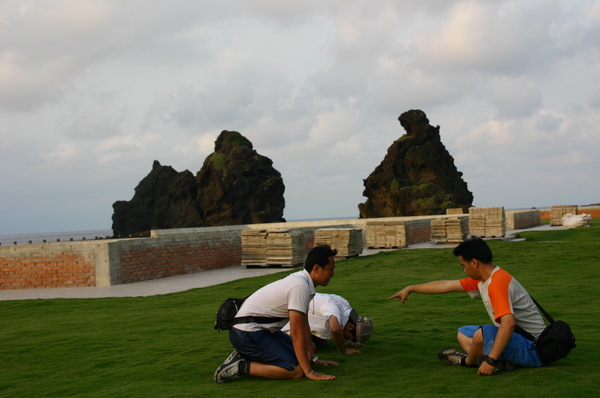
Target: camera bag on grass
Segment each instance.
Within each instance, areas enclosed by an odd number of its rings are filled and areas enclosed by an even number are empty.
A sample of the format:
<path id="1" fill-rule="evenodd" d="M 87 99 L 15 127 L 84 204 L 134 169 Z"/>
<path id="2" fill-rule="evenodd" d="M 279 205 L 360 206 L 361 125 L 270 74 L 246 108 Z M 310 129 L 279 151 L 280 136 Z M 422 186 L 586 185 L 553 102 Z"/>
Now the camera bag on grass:
<path id="1" fill-rule="evenodd" d="M 576 339 L 572 332 L 570 327 L 566 322 L 559 320 L 557 321 L 541 307 L 533 297 L 531 297 L 533 301 L 538 307 L 544 315 L 550 324 L 544 329 L 536 340 L 530 333 L 517 326 L 514 331 L 534 342 L 533 347 L 537 352 L 541 360 L 546 364 L 554 362 L 567 356 L 572 349 L 576 347 L 575 343 Z"/>
<path id="2" fill-rule="evenodd" d="M 221 304 L 216 314 L 216 319 L 214 329 L 220 332 L 220 330 L 227 330 L 231 329 L 233 325 L 237 324 L 254 322 L 257 323 L 271 323 L 278 322 L 286 318 L 281 317 L 277 318 L 271 317 L 258 317 L 250 316 L 237 318 L 236 316 L 243 303 L 247 297 L 245 298 L 229 298 Z"/>

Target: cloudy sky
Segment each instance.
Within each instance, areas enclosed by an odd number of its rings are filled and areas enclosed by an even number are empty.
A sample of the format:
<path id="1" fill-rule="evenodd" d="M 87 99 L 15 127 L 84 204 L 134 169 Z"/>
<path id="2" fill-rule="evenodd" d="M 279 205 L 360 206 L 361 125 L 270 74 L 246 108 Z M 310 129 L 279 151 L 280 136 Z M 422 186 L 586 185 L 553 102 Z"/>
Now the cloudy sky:
<path id="1" fill-rule="evenodd" d="M 358 216 L 358 204 L 363 202 L 363 181 L 383 159 L 389 146 L 404 133 L 396 118 L 408 109 L 423 109 L 433 126 L 440 125 L 441 138 L 474 195 L 474 206 L 503 206 L 507 209 L 600 202 L 600 1 L 516 0 L 400 0 L 378 1 L 332 0 L 221 0 L 217 1 L 77 0 L 30 1 L 0 0 L 0 234 L 14 234 L 111 229 L 112 203 L 132 198 L 136 184 L 150 172 L 154 159 L 179 171 L 198 172 L 221 130 L 237 130 L 249 139 L 259 153 L 272 159 L 286 186 L 284 216 L 287 220 Z"/>

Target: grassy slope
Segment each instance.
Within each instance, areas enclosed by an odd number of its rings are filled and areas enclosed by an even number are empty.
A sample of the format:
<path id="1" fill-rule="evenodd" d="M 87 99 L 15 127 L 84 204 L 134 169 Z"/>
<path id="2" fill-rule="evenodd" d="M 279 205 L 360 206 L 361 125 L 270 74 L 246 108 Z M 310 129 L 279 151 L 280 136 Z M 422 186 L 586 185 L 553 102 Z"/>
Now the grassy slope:
<path id="1" fill-rule="evenodd" d="M 405 305 L 385 298 L 406 285 L 436 279 L 457 279 L 465 275 L 449 249 L 402 250 L 340 261 L 330 286 L 317 291 L 339 294 L 347 298 L 360 313 L 374 318 L 375 333 L 360 355 L 342 356 L 329 347 L 318 354 L 321 358 L 339 361 L 341 366 L 326 371 L 339 377 L 334 382 L 272 381 L 247 377 L 224 385 L 216 385 L 212 379 L 213 372 L 231 349 L 227 336 L 212 329 L 216 309 L 226 297 L 246 295 L 263 285 L 279 278 L 282 274 L 239 280 L 216 286 L 169 295 L 141 298 L 72 299 L 10 301 L 0 302 L 0 396 L 23 397 L 172 397 L 235 396 L 294 397 L 316 395 L 334 397 L 351 395 L 356 396 L 465 397 L 475 394 L 491 397 L 522 396 L 597 396 L 600 386 L 596 354 L 600 349 L 600 333 L 597 326 L 600 309 L 597 293 L 600 253 L 599 225 L 595 222 L 592 227 L 566 231 L 549 231 L 553 238 L 537 237 L 538 241 L 512 242 L 490 241 L 496 263 L 511 272 L 555 318 L 569 321 L 578 339 L 578 346 L 569 357 L 545 368 L 526 369 L 486 378 L 475 376 L 475 370 L 447 366 L 437 359 L 438 348 L 455 346 L 456 327 L 466 324 L 489 323 L 488 317 L 479 299 L 472 300 L 465 294 L 431 295 L 412 295 Z"/>

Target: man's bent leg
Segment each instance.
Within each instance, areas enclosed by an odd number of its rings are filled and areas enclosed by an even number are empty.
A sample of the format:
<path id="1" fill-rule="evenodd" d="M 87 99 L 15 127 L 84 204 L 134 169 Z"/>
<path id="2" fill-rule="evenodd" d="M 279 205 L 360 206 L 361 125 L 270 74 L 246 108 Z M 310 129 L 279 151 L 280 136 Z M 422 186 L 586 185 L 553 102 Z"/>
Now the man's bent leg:
<path id="1" fill-rule="evenodd" d="M 464 334 L 460 331 L 457 334 L 457 340 L 459 344 L 465 353 L 469 354 L 473 339 L 472 337 L 469 337 Z"/>
<path id="2" fill-rule="evenodd" d="M 250 375 L 270 379 L 280 380 L 291 379 L 298 379 L 304 377 L 304 373 L 299 365 L 291 371 L 281 367 L 274 365 L 270 365 L 264 364 L 257 362 L 251 362 L 250 367 Z"/>
<path id="3" fill-rule="evenodd" d="M 484 344 L 483 333 L 480 327 L 474 334 L 471 340 L 471 344 L 467 352 L 468 356 L 466 359 L 466 364 L 469 366 L 474 366 L 478 358 L 484 356 Z"/>

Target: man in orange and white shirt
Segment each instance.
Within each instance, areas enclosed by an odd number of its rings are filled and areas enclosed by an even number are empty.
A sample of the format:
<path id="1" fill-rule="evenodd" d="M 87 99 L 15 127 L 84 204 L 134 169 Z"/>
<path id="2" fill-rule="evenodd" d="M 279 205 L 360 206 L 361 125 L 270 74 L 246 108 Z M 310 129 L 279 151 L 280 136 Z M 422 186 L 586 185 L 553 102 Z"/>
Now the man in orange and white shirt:
<path id="1" fill-rule="evenodd" d="M 535 367 L 544 365 L 532 347 L 533 342 L 515 331 L 522 329 L 537 338 L 545 327 L 544 321 L 531 297 L 518 281 L 507 272 L 493 264 L 491 249 L 482 238 L 473 238 L 464 241 L 454 249 L 453 254 L 458 257 L 468 277 L 458 280 L 441 280 L 406 287 L 387 299 L 396 298 L 404 304 L 411 293 L 432 294 L 456 292 L 468 292 L 473 298 L 480 295 L 493 324 L 477 326 L 472 325 L 461 327 L 458 331 L 457 339 L 464 353 L 451 348 L 445 348 L 439 351 L 438 356 L 446 363 L 459 366 L 478 367 L 478 375 L 490 375 L 499 370 L 508 370 L 520 367 Z"/>

